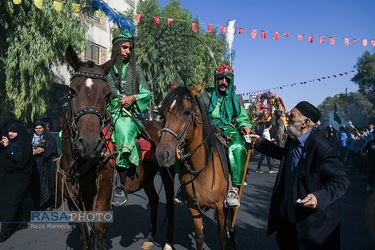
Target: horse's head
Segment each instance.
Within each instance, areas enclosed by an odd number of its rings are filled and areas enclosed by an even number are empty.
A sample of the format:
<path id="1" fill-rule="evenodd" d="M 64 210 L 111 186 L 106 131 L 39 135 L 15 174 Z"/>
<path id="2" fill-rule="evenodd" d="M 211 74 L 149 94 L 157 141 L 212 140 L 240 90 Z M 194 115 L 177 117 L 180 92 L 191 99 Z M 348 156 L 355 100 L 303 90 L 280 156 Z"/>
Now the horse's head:
<path id="1" fill-rule="evenodd" d="M 83 62 L 81 61 L 71 46 L 68 46 L 66 53 L 67 60 L 75 71 L 71 79 L 70 86 L 70 109 L 67 114 L 68 124 L 72 132 L 71 136 L 77 150 L 82 158 L 87 159 L 99 156 L 104 144 L 103 138 L 101 136 L 101 131 L 108 117 L 106 114 L 106 107 L 110 92 L 109 88 L 106 82 L 106 77 L 115 61 L 115 57 L 102 65 L 96 65 L 93 61 Z"/>
<path id="2" fill-rule="evenodd" d="M 173 88 L 164 99 L 161 106 L 161 111 L 163 118 L 163 128 L 160 133 L 160 141 L 156 151 L 156 156 L 160 167 L 171 167 L 175 162 L 177 157 L 181 154 L 180 150 L 183 150 L 183 147 L 189 144 L 193 141 L 193 137 L 196 136 L 196 129 L 199 123 L 201 123 L 200 112 L 199 105 L 196 98 L 200 91 L 203 87 L 205 83 L 202 83 L 190 90 L 188 88 L 174 85 Z"/>

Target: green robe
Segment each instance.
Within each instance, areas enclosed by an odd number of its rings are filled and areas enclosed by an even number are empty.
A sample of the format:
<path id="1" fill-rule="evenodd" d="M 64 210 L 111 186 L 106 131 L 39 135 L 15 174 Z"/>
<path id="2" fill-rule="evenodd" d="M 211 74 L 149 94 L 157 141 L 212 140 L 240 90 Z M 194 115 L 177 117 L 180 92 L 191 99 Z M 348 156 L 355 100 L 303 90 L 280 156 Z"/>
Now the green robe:
<path id="1" fill-rule="evenodd" d="M 133 84 L 132 77 L 132 72 L 128 66 L 130 64 L 125 64 L 122 70 L 122 75 L 118 74 L 117 69 L 114 67 L 108 75 L 107 80 L 111 93 L 111 100 L 108 104 L 106 109 L 110 111 L 114 128 L 112 136 L 112 141 L 114 141 L 116 150 L 118 154 L 116 158 L 116 165 L 125 168 L 129 168 L 131 164 L 138 166 L 140 162 L 139 154 L 136 145 L 136 138 L 140 136 L 141 132 L 140 129 L 128 114 L 122 110 L 121 99 L 123 95 L 134 95 L 136 100 L 131 107 L 126 109 L 136 118 L 138 124 L 143 127 L 142 121 L 137 118 L 142 112 L 146 110 L 152 95 L 143 73 L 142 68 L 136 64 L 137 82 Z"/>
<path id="2" fill-rule="evenodd" d="M 216 88 L 209 90 L 201 95 L 200 99 L 207 110 L 209 116 L 215 125 L 219 127 L 223 133 L 223 136 L 227 139 L 228 147 L 228 154 L 232 172 L 232 181 L 234 185 L 238 186 L 242 185 L 242 181 L 246 159 L 247 152 L 243 137 L 240 132 L 240 128 L 244 126 L 252 128 L 252 126 L 243 105 L 235 94 L 234 91 L 229 88 L 229 93 L 225 96 L 218 96 L 216 92 Z"/>

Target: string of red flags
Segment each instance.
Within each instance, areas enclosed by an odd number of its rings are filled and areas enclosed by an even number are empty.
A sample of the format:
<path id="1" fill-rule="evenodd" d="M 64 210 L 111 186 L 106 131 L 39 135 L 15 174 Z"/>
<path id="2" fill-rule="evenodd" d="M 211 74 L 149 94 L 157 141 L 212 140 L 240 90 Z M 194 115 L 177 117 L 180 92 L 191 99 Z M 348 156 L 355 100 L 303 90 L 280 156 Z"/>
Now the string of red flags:
<path id="1" fill-rule="evenodd" d="M 288 38 L 296 36 L 298 41 L 303 41 L 305 36 L 309 44 L 313 43 L 316 37 L 320 44 L 324 44 L 327 39 L 331 45 L 335 45 L 337 40 L 343 40 L 345 45 L 347 46 L 350 44 L 354 45 L 360 42 L 364 46 L 368 46 L 368 43 L 375 47 L 375 39 L 354 38 L 329 36 L 317 35 L 297 33 L 285 32 L 273 31 L 262 29 L 247 28 L 241 27 L 234 27 L 233 31 L 235 35 L 237 34 L 242 35 L 250 31 L 251 38 L 255 39 L 259 33 L 262 40 L 266 40 L 268 33 L 275 41 L 279 41 L 281 37 Z M 221 33 L 221 34 L 225 35 L 227 26 L 221 25 L 215 25 L 211 23 L 200 23 L 207 26 L 207 32 L 212 32 L 214 27 L 218 27 Z M 166 19 L 167 25 L 171 25 L 175 21 L 179 21 L 186 22 L 185 20 L 162 17 L 155 16 L 153 19 L 155 25 L 160 25 L 160 19 Z M 53 6 L 56 12 L 60 12 L 65 5 L 62 0 L 53 0 Z M 73 13 L 78 13 L 81 11 L 81 7 L 86 7 L 79 4 L 74 3 L 70 6 Z M 44 4 L 43 0 L 33 0 L 34 4 L 38 9 L 42 9 Z M 191 26 L 192 32 L 197 32 L 199 28 L 198 22 L 192 22 Z M 135 18 L 137 23 L 138 24 L 142 23 L 142 18 L 145 14 L 136 14 Z M 22 0 L 12 0 L 13 4 L 18 5 L 22 3 Z M 100 17 L 104 14 L 100 11 L 96 11 L 96 15 Z"/>
<path id="2" fill-rule="evenodd" d="M 359 41 L 361 42 L 363 46 L 368 46 L 369 42 L 373 46 L 375 46 L 375 39 L 352 38 L 346 37 L 325 36 L 321 35 L 317 35 L 297 33 L 285 32 L 273 31 L 262 29 L 246 28 L 240 27 L 242 28 L 235 27 L 233 31 L 235 35 L 237 34 L 241 35 L 247 33 L 245 32 L 250 32 L 250 36 L 254 39 L 260 34 L 260 39 L 265 40 L 268 34 L 272 35 L 274 41 L 279 41 L 281 37 L 288 38 L 296 36 L 298 41 L 302 41 L 307 38 L 308 43 L 312 44 L 316 38 L 320 44 L 324 44 L 328 39 L 329 44 L 335 45 L 338 40 L 343 40 L 344 44 L 347 46 L 351 44 L 354 45 Z M 221 25 L 215 25 L 211 23 L 200 23 L 207 26 L 207 32 L 212 32 L 214 27 L 218 27 L 221 34 L 225 35 L 227 26 Z M 174 21 L 178 21 L 187 22 L 184 20 L 176 19 L 154 16 L 154 25 L 160 25 L 160 19 L 167 19 L 167 25 L 169 25 Z M 192 22 L 192 31 L 197 32 L 199 27 L 197 22 Z M 143 14 L 137 14 L 136 17 L 137 24 L 141 24 Z"/>
<path id="3" fill-rule="evenodd" d="M 280 89 L 280 90 L 286 87 L 292 87 L 298 85 L 296 84 L 300 84 L 302 85 L 314 82 L 320 82 L 324 80 L 336 78 L 344 76 L 350 74 L 348 73 L 361 72 L 366 73 L 366 70 L 364 69 L 359 69 L 357 70 L 353 70 L 336 74 L 325 76 L 321 77 L 306 81 L 296 82 L 289 84 L 285 84 L 280 86 L 267 89 L 260 90 L 248 92 L 246 93 L 241 93 L 238 95 L 243 96 L 251 96 L 256 95 L 260 93 L 263 93 L 268 91 Z"/>

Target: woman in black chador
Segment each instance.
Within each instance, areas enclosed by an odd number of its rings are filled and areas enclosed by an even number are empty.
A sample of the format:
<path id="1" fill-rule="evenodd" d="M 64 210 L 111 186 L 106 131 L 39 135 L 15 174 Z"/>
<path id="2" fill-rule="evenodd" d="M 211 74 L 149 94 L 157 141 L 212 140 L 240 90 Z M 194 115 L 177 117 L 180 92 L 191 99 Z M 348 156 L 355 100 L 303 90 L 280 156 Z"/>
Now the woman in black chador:
<path id="1" fill-rule="evenodd" d="M 0 214 L 2 222 L 0 236 L 0 242 L 6 241 L 15 231 L 28 227 L 24 220 L 28 220 L 30 213 L 33 207 L 30 190 L 32 179 L 33 164 L 32 153 L 32 148 L 30 144 L 30 138 L 26 129 L 21 122 L 13 118 L 4 119 L 0 124 L 1 139 L 0 148 Z"/>
<path id="2" fill-rule="evenodd" d="M 33 125 L 33 129 L 31 133 L 31 143 L 33 147 L 34 163 L 35 168 L 33 184 L 32 190 L 33 190 L 36 209 L 43 210 L 51 210 L 53 207 L 53 199 L 56 165 L 54 160 L 58 155 L 58 150 L 56 141 L 53 135 L 46 129 L 45 124 L 41 121 L 35 121 Z"/>

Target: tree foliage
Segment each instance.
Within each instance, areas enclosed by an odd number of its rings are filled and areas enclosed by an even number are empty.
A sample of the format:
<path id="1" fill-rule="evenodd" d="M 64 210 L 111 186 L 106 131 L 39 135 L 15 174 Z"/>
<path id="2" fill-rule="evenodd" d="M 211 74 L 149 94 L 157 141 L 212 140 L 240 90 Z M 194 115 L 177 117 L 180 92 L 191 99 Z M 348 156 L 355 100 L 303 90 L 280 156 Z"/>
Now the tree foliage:
<path id="1" fill-rule="evenodd" d="M 356 66 L 358 72 L 351 80 L 359 86 L 359 92 L 367 96 L 368 99 L 373 103 L 375 103 L 375 54 L 373 54 L 368 51 L 366 51 L 358 60 Z"/>
<path id="2" fill-rule="evenodd" d="M 370 102 L 366 96 L 358 92 L 353 93 L 345 94 L 338 94 L 333 97 L 328 97 L 317 107 L 322 113 L 321 123 L 323 127 L 331 125 L 337 129 L 340 125 L 333 119 L 334 109 L 334 105 L 336 102 L 337 109 L 337 113 L 341 119 L 343 124 L 341 125 L 349 126 L 349 121 L 351 121 L 355 127 L 362 127 L 368 124 L 369 121 L 373 121 L 375 117 L 375 112 L 374 105 Z"/>
<path id="3" fill-rule="evenodd" d="M 138 61 L 143 68 L 147 79 L 149 80 L 154 97 L 154 103 L 158 105 L 169 90 L 171 83 L 175 81 L 182 85 L 191 87 L 203 81 L 209 83 L 213 83 L 213 71 L 216 65 L 221 62 L 226 50 L 224 36 L 218 35 L 216 29 L 211 33 L 205 32 L 198 28 L 198 32 L 192 32 L 192 22 L 199 22 L 198 18 L 193 19 L 190 13 L 182 8 L 179 0 L 172 0 L 162 9 L 156 0 L 140 1 L 136 11 L 143 14 L 142 21 L 137 27 L 137 36 L 135 42 L 136 50 Z M 154 22 L 154 17 L 160 17 L 160 24 L 155 26 Z M 215 60 L 211 57 L 207 47 L 213 52 Z M 168 26 L 167 22 L 167 18 L 172 18 L 173 20 Z"/>
<path id="4" fill-rule="evenodd" d="M 34 117 L 45 113 L 47 107 L 50 105 L 49 94 L 53 81 L 51 68 L 65 63 L 65 49 L 70 43 L 73 47 L 83 49 L 86 40 L 85 35 L 89 25 L 82 19 L 82 15 L 74 14 L 70 6 L 74 3 L 80 3 L 84 5 L 85 1 L 69 0 L 64 1 L 64 6 L 61 12 L 56 12 L 53 7 L 51 1 L 45 2 L 42 9 L 36 8 L 32 1 L 22 1 L 20 5 L 15 5 L 10 1 L 0 1 L 0 8 L 2 13 L 0 17 L 0 103 L 0 110 L 2 115 L 12 115 L 26 122 L 33 121 Z M 84 8 L 81 12 L 85 12 Z"/>

